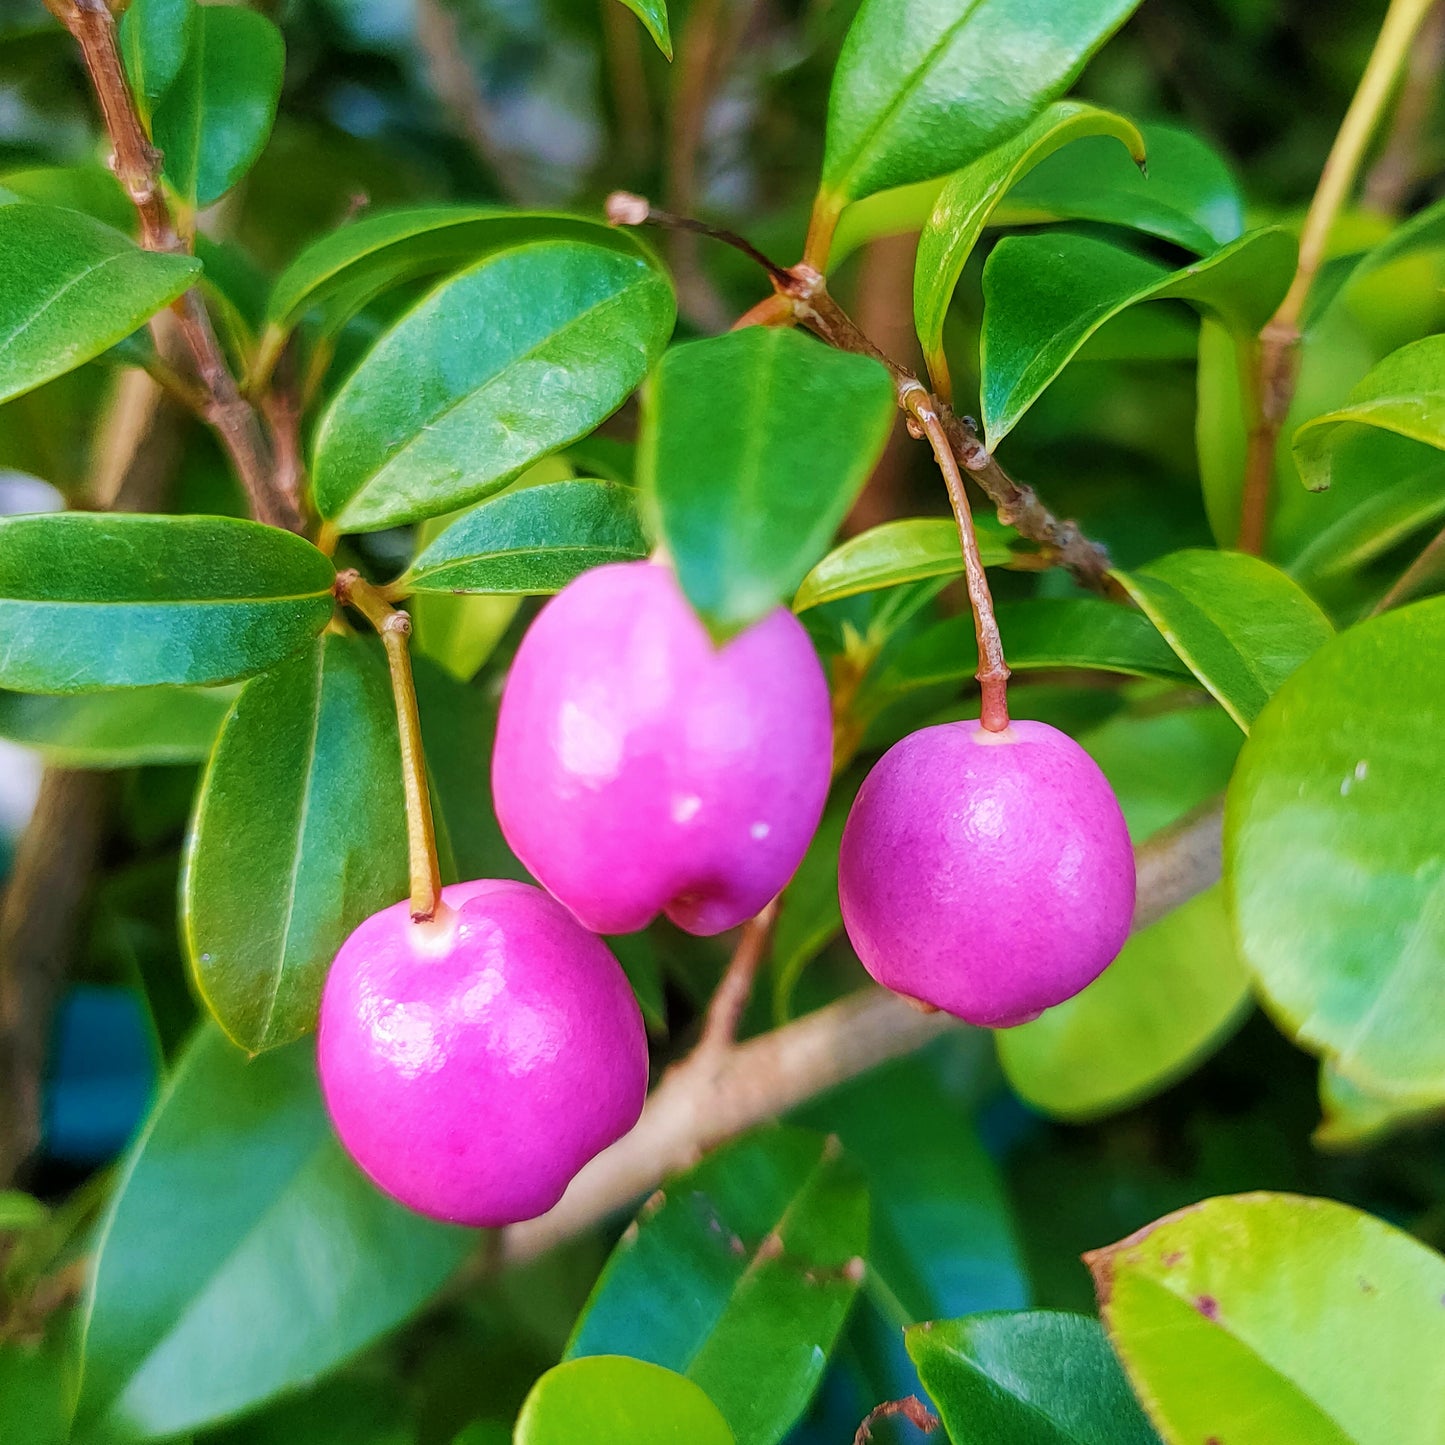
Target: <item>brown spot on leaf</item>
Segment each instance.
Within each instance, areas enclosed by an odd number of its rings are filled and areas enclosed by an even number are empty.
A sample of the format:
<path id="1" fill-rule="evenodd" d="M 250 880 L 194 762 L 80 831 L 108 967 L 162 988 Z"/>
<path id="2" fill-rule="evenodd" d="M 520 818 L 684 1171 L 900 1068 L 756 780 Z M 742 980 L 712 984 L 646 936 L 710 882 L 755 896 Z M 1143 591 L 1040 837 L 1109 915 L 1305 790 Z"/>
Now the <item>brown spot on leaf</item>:
<path id="1" fill-rule="evenodd" d="M 1172 1250 L 1161 1257 L 1161 1265 L 1166 1268 L 1173 1268 L 1180 1264 L 1184 1258 L 1184 1252 L 1180 1250 Z"/>
<path id="2" fill-rule="evenodd" d="M 1218 1300 L 1213 1296 L 1206 1294 L 1200 1294 L 1194 1301 L 1195 1309 L 1204 1317 L 1212 1321 L 1217 1321 L 1220 1316 L 1220 1308 Z"/>
<path id="3" fill-rule="evenodd" d="M 1377 1287 L 1370 1281 L 1363 1277 L 1359 1277 L 1358 1280 L 1359 1287 L 1364 1294 L 1373 1294 L 1377 1292 Z"/>

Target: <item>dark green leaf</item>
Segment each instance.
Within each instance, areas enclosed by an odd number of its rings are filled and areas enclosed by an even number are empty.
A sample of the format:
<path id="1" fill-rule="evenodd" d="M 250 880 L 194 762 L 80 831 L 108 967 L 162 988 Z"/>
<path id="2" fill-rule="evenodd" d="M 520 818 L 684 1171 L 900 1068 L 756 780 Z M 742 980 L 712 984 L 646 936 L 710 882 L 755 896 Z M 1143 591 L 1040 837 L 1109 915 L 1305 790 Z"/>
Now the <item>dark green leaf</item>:
<path id="1" fill-rule="evenodd" d="M 526 1400 L 516 1426 L 515 1445 L 649 1445 L 734 1445 L 734 1435 L 714 1404 L 697 1385 L 670 1370 L 632 1358 L 606 1355 L 568 1361 L 551 1369 L 539 1379 Z"/>
<path id="2" fill-rule="evenodd" d="M 955 1445 L 1150 1445 L 1159 1441 L 1129 1389 L 1129 1385 L 1098 1322 L 1083 1315 L 1041 1310 L 1016 1313 L 989 1313 L 912 1327 L 905 1332 L 906 1345 Z"/>
<path id="3" fill-rule="evenodd" d="M 1245 731 L 1281 683 L 1334 634 L 1329 621 L 1311 598 L 1281 571 L 1255 557 L 1240 553 L 1195 549 L 1174 553 L 1129 573 L 1115 574 L 1185 663 Z"/>
<path id="4" fill-rule="evenodd" d="M 1064 101 L 1049 105 L 1025 127 L 950 177 L 940 192 L 919 237 L 914 276 L 913 301 L 914 323 L 929 371 L 936 384 L 947 386 L 948 370 L 943 350 L 943 326 L 953 293 L 971 253 L 995 209 L 1018 180 L 1042 160 L 1080 137 L 1101 136 L 1120 141 L 1136 165 L 1144 164 L 1144 139 L 1132 123 L 1120 115 L 1078 102 Z"/>
<path id="5" fill-rule="evenodd" d="M 1438 1378 L 1445 1351 L 1445 1259 L 1399 1230 L 1341 1203 L 1281 1194 L 1257 1193 L 1212 1199 L 1170 1215 L 1120 1243 L 1087 1256 L 1111 1339 L 1152 1419 L 1169 1441 L 1268 1441 L 1272 1445 L 1435 1445 L 1441 1437 L 1441 1395 L 1421 1382 Z"/>
<path id="6" fill-rule="evenodd" d="M 802 581 L 792 604 L 797 613 L 837 599 L 934 577 L 961 576 L 964 571 L 958 529 L 952 518 L 914 518 L 884 523 L 848 539 L 823 558 Z M 1011 544 L 1018 541 L 1017 535 L 984 513 L 974 517 L 981 560 L 985 566 L 1006 566 L 1016 558 Z"/>
<path id="7" fill-rule="evenodd" d="M 675 348 L 664 359 L 646 397 L 638 464 L 641 487 L 686 594 L 710 627 L 720 634 L 740 630 L 788 599 L 823 553 L 884 447 L 895 413 L 892 382 L 878 361 L 830 349 L 794 330 L 753 327 Z"/>
<path id="8" fill-rule="evenodd" d="M 7 400 L 83 364 L 125 337 L 187 289 L 200 273 L 194 258 L 141 251 L 123 234 L 76 212 L 39 204 L 0 205 L 0 401 Z"/>
<path id="9" fill-rule="evenodd" d="M 291 1041 L 314 1027 L 324 977 L 341 943 L 363 919 L 405 896 L 407 884 L 406 828 L 395 717 L 385 668 L 371 640 L 327 634 L 304 652 L 246 684 L 227 718 L 200 790 L 190 834 L 183 887 L 182 926 L 193 974 L 204 1001 L 232 1041 L 253 1053 Z"/>
<path id="10" fill-rule="evenodd" d="M 439 286 L 376 343 L 323 417 L 316 442 L 315 489 L 319 509 L 342 531 L 370 531 L 447 511 L 499 489 L 536 460 L 593 429 L 623 402 L 667 340 L 675 316 L 671 290 L 656 268 L 639 254 L 571 240 L 551 240 L 500 252 Z"/>
<path id="11" fill-rule="evenodd" d="M 1136 0 L 1063 0 L 1042 8 L 1019 0 L 864 0 L 843 44 L 830 95 L 819 211 L 834 217 L 844 204 L 882 189 L 942 175 L 966 165 L 1025 125 L 1044 105 L 1067 89 L 1089 58 L 1135 8 Z"/>
<path id="12" fill-rule="evenodd" d="M 983 414 L 989 447 L 996 447 L 1076 353 L 1103 324 L 1130 306 L 1153 300 L 1180 299 L 1241 334 L 1257 332 L 1281 300 L 1295 269 L 1295 242 L 1286 231 L 1274 228 L 1254 231 L 1200 261 L 1177 271 L 1094 237 L 1061 233 L 1007 237 L 993 250 L 984 271 L 985 314 L 981 341 Z"/>
<path id="13" fill-rule="evenodd" d="M 669 17 L 665 0 L 620 0 L 641 20 L 660 51 L 670 61 L 673 57 L 673 45 L 670 32 Z"/>
<path id="14" fill-rule="evenodd" d="M 507 593 L 541 595 L 556 592 L 584 571 L 600 564 L 646 557 L 649 548 L 638 521 L 634 490 L 614 483 L 588 480 L 571 480 L 514 489 L 478 505 L 452 523 L 420 553 L 397 584 L 408 591 Z"/>
<path id="15" fill-rule="evenodd" d="M 164 176 L 188 208 L 204 207 L 218 199 L 241 179 L 263 150 L 271 130 L 282 85 L 286 49 L 280 32 L 264 15 L 238 5 L 200 5 L 195 11 L 184 63 L 152 116 L 153 137 L 164 156 Z"/>
<path id="16" fill-rule="evenodd" d="M 332 612 L 332 564 L 308 542 L 290 533 L 240 519 L 72 513 L 0 519 L 0 686 L 35 692 L 76 692 L 101 688 L 224 682 L 264 669 L 302 647 L 324 627 Z"/>
<path id="17" fill-rule="evenodd" d="M 123 60 L 132 91 L 144 116 L 148 116 L 180 74 L 194 28 L 195 0 L 132 0 L 119 22 L 119 41 Z"/>
<path id="18" fill-rule="evenodd" d="M 323 1374 L 406 1319 L 440 1286 L 473 1246 L 474 1235 L 421 1219 L 381 1195 L 347 1158 L 333 1135 L 315 1080 L 314 1051 L 305 1043 L 249 1061 L 208 1026 L 187 1050 L 123 1168 L 115 1201 L 102 1230 L 89 1295 L 78 1423 L 87 1430 L 154 1437 L 185 1433 L 253 1407 Z"/>
<path id="19" fill-rule="evenodd" d="M 1230 785 L 1225 824 L 1226 870 L 1242 952 L 1272 1012 L 1300 1043 L 1328 1057 L 1340 1074 L 1369 1092 L 1423 1105 L 1445 1101 L 1445 1032 L 1421 1022 L 1435 1016 L 1445 964 L 1445 812 L 1432 804 L 1445 711 L 1437 661 L 1445 652 L 1445 599 L 1436 599 L 1379 616 L 1336 637 L 1299 669 L 1258 717 Z"/>
<path id="20" fill-rule="evenodd" d="M 0 1345 L 0 1437 L 9 1445 L 64 1445 L 71 1439 L 68 1425 L 68 1361 L 58 1348 L 7 1342 Z"/>
<path id="21" fill-rule="evenodd" d="M 620 1352 L 675 1369 L 700 1386 L 718 1405 L 741 1445 L 772 1445 L 786 1435 L 814 1392 L 861 1279 L 868 1238 L 868 1199 L 865 1185 L 834 1142 L 798 1129 L 774 1127 L 726 1146 L 654 1196 L 615 1250 L 568 1344 L 567 1359 Z"/>
<path id="22" fill-rule="evenodd" d="M 59 766 L 101 768 L 202 762 L 206 759 L 235 694 L 231 689 L 157 688 L 61 696 L 0 692 L 0 736 L 40 750 L 49 762 Z"/>

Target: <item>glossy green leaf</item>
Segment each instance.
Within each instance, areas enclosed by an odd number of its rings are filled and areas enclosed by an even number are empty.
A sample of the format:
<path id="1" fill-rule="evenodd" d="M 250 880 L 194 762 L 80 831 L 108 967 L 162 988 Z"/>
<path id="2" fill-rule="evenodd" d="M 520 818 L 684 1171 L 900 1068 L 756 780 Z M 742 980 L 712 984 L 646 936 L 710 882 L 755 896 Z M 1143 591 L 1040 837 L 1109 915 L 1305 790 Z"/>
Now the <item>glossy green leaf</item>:
<path id="1" fill-rule="evenodd" d="M 233 689 L 155 688 L 61 696 L 0 692 L 0 737 L 40 750 L 48 761 L 58 766 L 104 768 L 204 762 L 234 697 Z"/>
<path id="2" fill-rule="evenodd" d="M 199 793 L 188 843 L 182 898 L 182 926 L 191 968 L 203 1001 L 233 1042 L 253 1053 L 289 1042 L 313 1028 L 326 972 L 341 943 L 363 919 L 406 896 L 408 875 L 405 815 L 395 717 L 385 666 L 371 640 L 327 634 L 304 652 L 246 684 L 226 720 Z"/>
<path id="3" fill-rule="evenodd" d="M 993 1312 L 913 1326 L 904 1333 L 908 1352 L 955 1445 L 1154 1445 L 1159 1440 L 1132 1394 L 1128 1382 L 1098 1322 L 1086 1316 L 1050 1310 Z"/>
<path id="4" fill-rule="evenodd" d="M 670 32 L 669 16 L 665 0 L 620 0 L 623 4 L 639 18 L 662 54 L 670 61 L 673 57 L 673 45 Z"/>
<path id="5" fill-rule="evenodd" d="M 194 27 L 195 0 L 132 0 L 119 21 L 119 42 L 124 65 L 133 93 L 144 116 L 148 116 L 179 75 L 186 57 Z"/>
<path id="6" fill-rule="evenodd" d="M 1070 85 L 1089 58 L 1135 8 L 1136 0 L 1064 0 L 1042 7 L 1024 0 L 865 0 L 848 32 L 834 75 L 828 110 L 820 207 L 834 213 L 847 202 L 883 189 L 942 175 L 966 165 L 1013 134 Z"/>
<path id="7" fill-rule="evenodd" d="M 997 1033 L 999 1057 L 1011 1085 L 1026 1102 L 1052 1116 L 1085 1121 L 1126 1107 L 1173 1083 L 1224 1037 L 1249 1005 L 1249 979 L 1238 956 L 1220 891 L 1213 888 L 1131 937 L 1115 962 L 1082 992 L 1025 1025 Z"/>
<path id="8" fill-rule="evenodd" d="M 74 165 L 29 167 L 0 173 L 0 184 L 15 194 L 15 198 L 82 212 L 127 235 L 135 223 L 135 208 L 110 169 L 98 163 L 83 163 Z"/>
<path id="9" fill-rule="evenodd" d="M 1399 349 L 1375 366 L 1352 391 L 1349 404 L 1314 418 L 1295 431 L 1292 451 L 1302 479 L 1313 491 L 1330 486 L 1333 451 L 1352 428 L 1367 427 L 1389 432 L 1440 450 L 1445 450 L 1445 336 L 1429 336 Z"/>
<path id="10" fill-rule="evenodd" d="M 1182 300 L 1241 334 L 1256 333 L 1276 308 L 1293 275 L 1296 250 L 1293 238 L 1283 230 L 1271 228 L 1252 232 L 1202 260 L 1177 271 L 1094 237 L 1062 233 L 1005 237 L 992 252 L 983 272 L 985 313 L 981 340 L 983 413 L 989 447 L 996 447 L 1085 343 L 1106 322 L 1132 305 L 1159 300 Z"/>
<path id="11" fill-rule="evenodd" d="M 1445 653 L 1445 599 L 1433 599 L 1373 619 L 1336 637 L 1287 681 L 1256 721 L 1229 790 L 1225 824 L 1225 864 L 1242 951 L 1271 1010 L 1298 1042 L 1326 1056 L 1340 1073 L 1368 1091 L 1423 1105 L 1445 1100 L 1445 1033 L 1421 1022 L 1436 1015 L 1445 968 L 1445 812 L 1428 802 L 1431 780 L 1438 776 L 1445 703 L 1435 661 Z"/>
<path id="12" fill-rule="evenodd" d="M 152 115 L 152 136 L 164 156 L 164 177 L 188 207 L 205 207 L 221 197 L 245 175 L 266 145 L 276 113 L 285 67 L 285 47 L 280 31 L 264 15 L 238 5 L 201 5 L 195 10 L 185 62 Z"/>
<path id="13" fill-rule="evenodd" d="M 1445 1259 L 1390 1225 L 1340 1203 L 1282 1194 L 1259 1193 L 1212 1199 L 1173 1214 L 1118 1244 L 1087 1256 L 1111 1339 L 1148 1413 L 1171 1445 L 1209 1440 L 1269 1441 L 1271 1445 L 1436 1445 L 1445 1435 L 1445 1395 L 1423 1383 L 1440 1379 L 1445 1359 Z"/>
<path id="14" fill-rule="evenodd" d="M 342 531 L 368 531 L 448 511 L 499 489 L 535 461 L 595 428 L 626 399 L 668 339 L 675 315 L 671 290 L 654 265 L 635 252 L 561 239 L 527 244 L 489 257 L 436 288 L 373 346 L 320 421 L 313 481 L 319 510 Z"/>
<path id="15" fill-rule="evenodd" d="M 566 1361 L 550 1370 L 535 1383 L 523 1406 L 513 1438 L 516 1445 L 575 1445 L 584 1440 L 590 1445 L 734 1445 L 735 1437 L 721 1414 L 703 1390 L 685 1377 L 655 1364 L 623 1356 L 604 1355 Z"/>
<path id="16" fill-rule="evenodd" d="M 654 1195 L 614 1251 L 568 1344 L 567 1359 L 620 1352 L 677 1370 L 701 1387 L 717 1404 L 741 1445 L 770 1445 L 783 1439 L 815 1391 L 863 1274 L 869 1218 L 867 1188 L 835 1142 L 794 1128 L 770 1128 L 726 1146 Z"/>
<path id="17" fill-rule="evenodd" d="M 181 294 L 194 282 L 201 268 L 194 258 L 144 252 L 120 232 L 76 212 L 39 204 L 0 205 L 0 402 L 10 399 L 87 362 L 121 340 Z"/>
<path id="18" fill-rule="evenodd" d="M 267 668 L 302 647 L 323 629 L 332 612 L 333 568 L 315 546 L 292 534 L 240 519 L 74 513 L 0 518 L 0 686 L 35 692 L 77 692 L 101 688 L 224 682 Z"/>
<path id="19" fill-rule="evenodd" d="M 646 557 L 649 549 L 637 515 L 634 490 L 615 483 L 573 479 L 510 490 L 471 509 L 445 529 L 417 557 L 397 584 L 408 591 L 505 593 L 539 595 L 554 593 L 592 566 Z"/>
<path id="20" fill-rule="evenodd" d="M 1241 553 L 1194 549 L 1174 553 L 1133 571 L 1114 574 L 1182 659 L 1246 732 L 1281 682 L 1334 635 L 1330 623 L 1314 601 L 1284 573 L 1257 558 Z"/>
<path id="21" fill-rule="evenodd" d="M 940 385 L 947 385 L 948 369 L 943 350 L 943 326 L 952 296 L 971 253 L 997 205 L 1022 176 L 1047 157 L 1080 137 L 1103 136 L 1121 142 L 1136 165 L 1144 164 L 1145 142 L 1137 128 L 1123 116 L 1079 102 L 1061 101 L 1048 106 L 1025 127 L 950 177 L 940 192 L 919 236 L 913 283 L 914 323 L 931 377 Z"/>
<path id="22" fill-rule="evenodd" d="M 686 594 L 707 623 L 720 634 L 740 630 L 790 598 L 823 553 L 881 453 L 896 413 L 892 385 L 886 369 L 872 359 L 837 351 L 793 330 L 753 327 L 674 348 L 664 359 L 647 392 L 638 464 L 642 493 Z"/>
<path id="23" fill-rule="evenodd" d="M 409 1317 L 446 1279 L 474 1245 L 474 1234 L 421 1219 L 379 1193 L 347 1157 L 333 1134 L 316 1082 L 313 1047 L 305 1043 L 249 1061 L 212 1027 L 204 1027 L 182 1058 L 121 1170 L 114 1201 L 101 1230 L 85 1308 L 84 1370 L 77 1413 L 79 1439 L 88 1431 L 149 1438 L 184 1433 L 258 1405 L 325 1373 Z"/>
<path id="24" fill-rule="evenodd" d="M 963 562 L 957 526 L 952 518 L 928 517 L 886 522 L 846 540 L 821 560 L 803 580 L 792 602 L 797 613 L 848 596 L 930 578 L 962 576 Z M 1017 535 L 990 516 L 982 514 L 974 518 L 980 557 L 985 566 L 1005 566 L 1014 560 Z"/>

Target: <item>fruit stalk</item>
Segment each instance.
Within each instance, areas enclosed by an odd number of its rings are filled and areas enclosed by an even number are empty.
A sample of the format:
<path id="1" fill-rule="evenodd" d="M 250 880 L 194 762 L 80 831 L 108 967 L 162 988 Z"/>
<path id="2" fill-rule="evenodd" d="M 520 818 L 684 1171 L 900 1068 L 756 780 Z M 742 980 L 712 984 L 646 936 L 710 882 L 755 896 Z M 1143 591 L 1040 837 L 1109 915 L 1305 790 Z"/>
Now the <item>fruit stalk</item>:
<path id="1" fill-rule="evenodd" d="M 442 891 L 435 831 L 409 647 L 411 624 L 409 613 L 391 607 L 377 589 L 352 569 L 339 573 L 333 589 L 339 601 L 360 611 L 379 634 L 387 657 L 397 715 L 407 820 L 410 869 L 411 919 L 417 923 L 429 922 L 436 914 Z"/>
<path id="2" fill-rule="evenodd" d="M 979 553 L 976 533 L 961 471 L 933 400 L 920 383 L 901 389 L 900 398 L 910 418 L 910 427 L 928 439 L 945 481 L 958 526 L 965 567 L 967 587 L 974 616 L 979 664 L 976 675 L 981 691 L 980 722 L 985 730 L 997 733 L 1008 728 L 1007 682 L 1010 676 L 994 611 L 986 573 Z"/>

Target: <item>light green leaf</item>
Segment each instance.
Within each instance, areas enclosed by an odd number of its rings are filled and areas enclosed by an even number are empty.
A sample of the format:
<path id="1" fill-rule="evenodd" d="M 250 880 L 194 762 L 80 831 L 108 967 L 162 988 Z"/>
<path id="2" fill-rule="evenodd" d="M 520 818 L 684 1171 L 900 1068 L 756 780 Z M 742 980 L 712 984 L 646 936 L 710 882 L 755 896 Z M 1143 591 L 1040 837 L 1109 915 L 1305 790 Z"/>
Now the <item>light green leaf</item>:
<path id="1" fill-rule="evenodd" d="M 1172 1445 L 1208 1440 L 1268 1441 L 1270 1445 L 1437 1445 L 1445 1436 L 1445 1395 L 1423 1383 L 1440 1379 L 1445 1362 L 1445 1259 L 1391 1226 L 1340 1203 L 1281 1194 L 1260 1193 L 1211 1199 L 1167 1217 L 1121 1243 L 1087 1256 L 1111 1340 L 1154 1423 Z"/>
<path id="2" fill-rule="evenodd" d="M 249 521 L 219 517 L 72 513 L 0 518 L 0 686 L 35 692 L 77 692 L 102 688 L 226 682 L 266 668 L 299 649 L 322 630 L 333 612 L 333 566 L 314 546 L 298 536 Z"/>
<path id="3" fill-rule="evenodd" d="M 861 1256 L 868 1244 L 868 1192 L 835 1141 L 796 1128 L 768 1128 L 724 1147 L 688 1174 L 667 1184 L 644 1208 L 609 1260 L 573 1333 L 566 1358 L 623 1353 L 677 1370 L 706 1391 L 723 1413 L 740 1445 L 773 1445 L 783 1439 L 815 1391 L 863 1274 Z"/>
<path id="4" fill-rule="evenodd" d="M 588 568 L 612 562 L 644 558 L 649 549 L 637 516 L 634 490 L 619 484 L 592 480 L 567 480 L 510 490 L 471 509 L 451 524 L 423 549 L 396 585 L 407 592 L 469 592 L 544 595 L 556 592 Z"/>
<path id="5" fill-rule="evenodd" d="M 253 1053 L 289 1042 L 314 1027 L 324 977 L 340 945 L 363 919 L 405 896 L 407 884 L 406 824 L 395 717 L 386 670 L 371 640 L 327 634 L 302 653 L 245 685 L 227 718 L 201 786 L 189 836 L 182 890 L 182 928 L 190 965 L 201 997 L 231 1040 Z"/>
<path id="6" fill-rule="evenodd" d="M 1140 1408 L 1099 1324 L 1086 1316 L 1047 1310 L 1013 1313 L 995 1312 L 913 1326 L 904 1332 L 908 1352 L 955 1445 L 1150 1445 L 1159 1441 Z"/>
<path id="7" fill-rule="evenodd" d="M 543 1374 L 529 1393 L 515 1427 L 514 1445 L 576 1445 L 585 1440 L 590 1445 L 734 1445 L 734 1437 L 721 1413 L 697 1385 L 668 1369 L 636 1359 L 605 1355 L 567 1361 Z"/>
<path id="8" fill-rule="evenodd" d="M 190 287 L 201 270 L 195 258 L 143 252 L 123 234 L 77 212 L 40 204 L 0 205 L 0 402 L 12 398 L 83 364 L 123 339 Z"/>
<path id="9" fill-rule="evenodd" d="M 1333 454 L 1343 437 L 1356 427 L 1376 428 L 1445 451 L 1445 336 L 1428 336 L 1393 352 L 1372 369 L 1352 391 L 1349 404 L 1308 421 L 1294 432 L 1293 453 L 1302 480 L 1313 491 L 1330 486 Z"/>
<path id="10" fill-rule="evenodd" d="M 1272 1012 L 1301 1044 L 1324 1055 L 1343 1076 L 1369 1092 L 1424 1106 L 1445 1100 L 1445 1033 L 1427 1023 L 1440 1012 L 1445 976 L 1445 812 L 1430 803 L 1445 715 L 1437 661 L 1445 652 L 1445 599 L 1433 599 L 1377 617 L 1336 637 L 1288 680 L 1257 719 L 1230 786 L 1225 817 L 1225 866 L 1242 952 Z"/>
<path id="11" fill-rule="evenodd" d="M 637 253 L 562 239 L 531 243 L 497 253 L 439 286 L 376 343 L 335 399 L 319 424 L 313 481 L 318 507 L 341 531 L 369 531 L 448 511 L 499 489 L 536 460 L 592 430 L 625 400 L 666 342 L 675 316 L 671 290 L 654 265 Z"/>
<path id="12" fill-rule="evenodd" d="M 234 698 L 232 688 L 148 688 L 61 696 L 0 692 L 0 737 L 40 750 L 51 764 L 68 767 L 106 768 L 203 762 L 208 756 L 222 722 Z"/>
<path id="13" fill-rule="evenodd" d="M 1025 127 L 950 177 L 943 187 L 920 233 L 915 265 L 913 293 L 914 323 L 930 375 L 936 384 L 948 390 L 948 368 L 943 349 L 943 326 L 951 298 L 971 253 L 995 209 L 1018 180 L 1042 160 L 1082 136 L 1104 136 L 1121 142 L 1137 166 L 1144 163 L 1145 143 L 1137 128 L 1123 116 L 1079 102 L 1061 101 L 1048 106 Z"/>
<path id="14" fill-rule="evenodd" d="M 187 54 L 194 24 L 195 0 L 131 0 L 119 24 L 119 43 L 127 76 L 143 117 L 147 117 L 178 77 Z"/>
<path id="15" fill-rule="evenodd" d="M 164 156 L 164 177 L 188 208 L 204 207 L 217 200 L 241 179 L 263 150 L 271 131 L 281 90 L 286 52 L 280 31 L 263 15 L 238 5 L 201 5 L 194 12 L 185 62 L 152 115 L 153 139 Z"/>
<path id="16" fill-rule="evenodd" d="M 892 383 L 880 362 L 835 350 L 793 330 L 753 327 L 674 348 L 664 359 L 646 395 L 638 468 L 643 497 L 687 595 L 711 629 L 720 634 L 740 630 L 788 599 L 823 553 L 881 453 L 896 413 Z"/>
<path id="17" fill-rule="evenodd" d="M 1061 233 L 1005 237 L 992 252 L 983 272 L 985 311 L 981 341 L 983 413 L 989 447 L 995 449 L 1079 349 L 1107 321 L 1134 304 L 1167 299 L 1182 300 L 1241 334 L 1256 333 L 1274 311 L 1293 275 L 1296 251 L 1294 239 L 1280 228 L 1256 230 L 1198 262 L 1177 271 L 1094 237 Z"/>
<path id="18" fill-rule="evenodd" d="M 623 4 L 639 18 L 661 52 L 669 61 L 673 59 L 673 44 L 671 39 L 669 17 L 665 0 L 620 0 Z"/>
<path id="19" fill-rule="evenodd" d="M 1241 553 L 1194 549 L 1174 553 L 1131 572 L 1114 574 L 1182 659 L 1246 732 L 1280 684 L 1334 634 L 1328 619 L 1308 595 L 1284 573 L 1257 558 Z"/>
<path id="20" fill-rule="evenodd" d="M 402 1322 L 439 1288 L 474 1245 L 474 1234 L 421 1219 L 383 1196 L 363 1177 L 335 1139 L 316 1085 L 314 1050 L 305 1043 L 249 1061 L 213 1028 L 205 1027 L 186 1051 L 122 1169 L 114 1201 L 100 1233 L 85 1309 L 84 1369 L 77 1412 L 77 1432 L 149 1438 L 185 1434 L 265 1402 L 326 1373 Z"/>
<path id="21" fill-rule="evenodd" d="M 34 1196 L 18 1190 L 0 1190 L 0 1232 L 22 1232 L 44 1226 L 50 1219 L 50 1211 Z"/>

